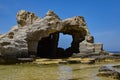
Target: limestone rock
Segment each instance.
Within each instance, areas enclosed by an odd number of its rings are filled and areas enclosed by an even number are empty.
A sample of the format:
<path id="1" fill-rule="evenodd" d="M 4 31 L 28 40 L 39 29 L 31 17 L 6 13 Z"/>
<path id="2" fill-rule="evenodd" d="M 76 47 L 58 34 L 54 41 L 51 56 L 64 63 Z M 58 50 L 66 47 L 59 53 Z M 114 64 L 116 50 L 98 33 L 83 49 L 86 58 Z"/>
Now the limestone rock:
<path id="1" fill-rule="evenodd" d="M 117 80 L 120 80 L 120 72 L 119 72 L 108 66 L 102 66 L 101 68 L 100 66 L 99 73 L 98 72 L 97 76 L 104 77 L 111 77 Z"/>
<path id="2" fill-rule="evenodd" d="M 59 33 L 68 34 L 72 36 L 73 40 L 70 47 L 66 50 L 63 50 L 66 52 L 71 54 L 72 53 L 78 53 L 83 51 L 91 53 L 97 51 L 95 50 L 99 50 L 100 51 L 102 47 L 94 44 L 94 37 L 90 35 L 90 33 L 88 29 L 85 21 L 83 17 L 82 16 L 78 16 L 71 18 L 67 18 L 69 19 L 62 20 L 52 11 L 48 11 L 45 17 L 41 18 L 37 17 L 34 13 L 28 12 L 24 10 L 22 10 L 17 13 L 17 22 L 18 24 L 11 29 L 8 33 L 1 35 L 0 36 L 0 54 L 6 59 L 10 58 L 10 57 L 14 58 L 29 57 L 34 55 L 37 56 L 42 57 L 47 56 L 47 57 L 51 56 L 54 57 L 60 52 L 57 52 L 58 47 Z"/>
<path id="3" fill-rule="evenodd" d="M 99 53 L 103 51 L 103 44 L 100 43 L 96 43 L 95 46 L 95 53 Z"/>
<path id="4" fill-rule="evenodd" d="M 90 53 L 94 52 L 94 50 L 95 48 L 93 43 L 90 43 L 85 40 L 86 41 L 82 41 L 80 44 L 80 45 L 79 49 L 81 53 Z"/>
<path id="5" fill-rule="evenodd" d="M 93 43 L 94 43 L 94 37 L 92 36 L 87 36 L 84 38 L 88 41 L 86 42 Z"/>
<path id="6" fill-rule="evenodd" d="M 18 12 L 17 15 L 17 22 L 19 27 L 24 27 L 22 26 L 33 24 L 33 22 L 36 22 L 34 21 L 41 19 L 37 17 L 34 13 L 28 12 L 24 10 L 22 10 Z"/>
<path id="7" fill-rule="evenodd" d="M 99 43 L 97 43 L 95 44 L 85 40 L 86 41 L 82 41 L 79 45 L 80 45 L 79 49 L 81 53 L 90 53 L 94 52 L 97 53 L 101 53 L 103 50 L 103 44 Z"/>

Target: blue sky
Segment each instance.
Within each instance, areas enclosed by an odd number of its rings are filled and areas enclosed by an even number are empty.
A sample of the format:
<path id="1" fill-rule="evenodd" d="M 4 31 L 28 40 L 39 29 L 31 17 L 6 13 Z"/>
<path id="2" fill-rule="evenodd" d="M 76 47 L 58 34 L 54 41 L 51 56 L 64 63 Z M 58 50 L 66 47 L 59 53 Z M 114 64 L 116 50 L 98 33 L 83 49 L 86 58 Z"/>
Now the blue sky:
<path id="1" fill-rule="evenodd" d="M 36 15 L 40 17 L 44 17 L 46 12 L 49 10 L 54 10 L 56 14 L 58 14 L 61 19 L 63 19 L 75 16 L 84 16 L 85 19 L 89 29 L 91 33 L 95 38 L 95 42 L 100 42 L 104 44 L 104 48 L 105 50 L 114 51 L 120 51 L 120 34 L 119 36 L 120 30 L 120 0 L 0 0 L 0 33 L 5 33 L 9 31 L 11 27 L 17 24 L 16 21 L 16 14 L 19 10 L 23 9 L 24 10 L 30 11 L 36 13 Z M 69 39 L 70 37 L 67 38 L 69 42 Z M 63 43 L 65 43 L 64 41 L 63 39 Z M 66 44 L 67 46 L 67 43 Z"/>

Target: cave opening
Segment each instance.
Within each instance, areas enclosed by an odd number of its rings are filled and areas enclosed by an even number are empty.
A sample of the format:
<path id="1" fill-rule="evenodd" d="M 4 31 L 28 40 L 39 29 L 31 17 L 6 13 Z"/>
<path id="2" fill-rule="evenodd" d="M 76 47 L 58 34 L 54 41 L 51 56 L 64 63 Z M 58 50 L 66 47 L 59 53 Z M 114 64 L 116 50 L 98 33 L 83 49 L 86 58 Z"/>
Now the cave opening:
<path id="1" fill-rule="evenodd" d="M 50 45 L 51 47 L 51 41 L 50 43 L 51 40 L 50 35 L 49 37 L 43 38 L 38 42 L 37 55 L 38 56 L 44 58 L 50 57 L 52 55 L 50 54 L 49 54 L 51 50 L 50 47 L 51 49 Z"/>
<path id="2" fill-rule="evenodd" d="M 60 33 L 59 39 L 58 42 L 58 46 L 56 56 L 59 58 L 66 58 L 72 56 L 72 54 L 73 54 L 71 50 L 72 50 L 71 47 L 73 39 L 72 40 L 72 35 L 68 34 L 66 34 Z"/>
<path id="3" fill-rule="evenodd" d="M 58 33 L 53 33 L 48 36 L 49 37 L 45 37 L 40 40 L 39 40 L 37 48 L 37 57 L 44 58 L 67 58 L 71 56 L 72 56 L 73 53 L 79 53 L 79 44 L 80 40 L 79 42 L 77 35 L 76 37 L 76 33 L 75 35 L 69 34 L 65 34 L 57 32 Z"/>
<path id="4" fill-rule="evenodd" d="M 38 42 L 37 53 L 37 57 L 46 58 L 66 58 L 71 56 L 72 54 L 72 50 L 71 52 L 72 48 L 71 50 L 72 39 L 72 35 L 67 35 L 69 34 L 63 35 L 63 33 L 54 33 L 52 34 L 51 34 L 47 37 L 43 38 Z"/>
<path id="5" fill-rule="evenodd" d="M 60 47 L 66 49 L 70 47 L 73 40 L 71 35 L 67 34 L 60 33 L 59 36 L 58 47 Z"/>
<path id="6" fill-rule="evenodd" d="M 57 47 L 58 45 L 59 33 L 53 33 L 55 34 L 51 34 L 47 37 L 41 39 L 38 43 L 37 52 L 37 56 L 43 58 L 55 58 L 56 56 Z"/>

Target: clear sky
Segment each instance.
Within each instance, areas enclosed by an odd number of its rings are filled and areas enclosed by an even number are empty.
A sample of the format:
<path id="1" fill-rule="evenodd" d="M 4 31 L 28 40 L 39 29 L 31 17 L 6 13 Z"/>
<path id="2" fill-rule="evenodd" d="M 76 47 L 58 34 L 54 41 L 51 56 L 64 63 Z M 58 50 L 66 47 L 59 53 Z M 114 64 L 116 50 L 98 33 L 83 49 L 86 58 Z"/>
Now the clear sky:
<path id="1" fill-rule="evenodd" d="M 46 12 L 49 10 L 54 10 L 56 14 L 58 14 L 61 19 L 63 19 L 75 16 L 84 16 L 85 19 L 88 27 L 91 33 L 95 38 L 95 42 L 100 42 L 104 44 L 104 48 L 105 50 L 114 51 L 120 51 L 120 0 L 0 0 L 0 33 L 5 33 L 9 31 L 11 27 L 17 24 L 16 21 L 16 14 L 20 9 L 30 11 L 36 13 L 36 15 L 40 17 L 44 17 Z"/>

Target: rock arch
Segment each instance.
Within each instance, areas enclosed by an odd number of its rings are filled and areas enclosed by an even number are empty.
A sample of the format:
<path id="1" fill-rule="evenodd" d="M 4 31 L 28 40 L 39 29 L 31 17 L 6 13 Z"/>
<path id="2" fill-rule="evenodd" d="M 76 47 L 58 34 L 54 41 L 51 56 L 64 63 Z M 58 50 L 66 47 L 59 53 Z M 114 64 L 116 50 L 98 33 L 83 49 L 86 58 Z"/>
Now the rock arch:
<path id="1" fill-rule="evenodd" d="M 7 57 L 13 56 L 17 58 L 22 56 L 23 57 L 28 57 L 31 55 L 42 55 L 37 53 L 43 52 L 44 54 L 42 54 L 44 57 L 45 51 L 46 49 L 52 53 L 51 55 L 47 54 L 46 55 L 55 57 L 58 45 L 59 33 L 67 34 L 71 35 L 73 39 L 72 44 L 70 48 L 70 51 L 73 53 L 77 53 L 82 52 L 86 53 L 87 52 L 93 52 L 98 51 L 98 53 L 102 51 L 102 44 L 94 44 L 94 40 L 93 36 L 91 36 L 84 19 L 82 16 L 76 16 L 72 18 L 67 18 L 69 19 L 62 20 L 52 11 L 48 11 L 45 17 L 44 18 L 40 18 L 35 15 L 34 13 L 28 12 L 24 10 L 22 10 L 17 13 L 17 19 L 18 25 L 17 25 L 10 30 L 9 33 L 5 34 L 0 36 L 0 55 L 3 56 L 9 56 Z M 44 50 L 42 51 L 39 52 L 38 49 L 41 49 L 41 51 L 43 47 Z M 10 44 L 5 44 L 5 43 L 9 43 Z M 12 37 L 9 36 L 13 35 L 12 36 Z M 11 33 L 13 34 L 10 34 Z"/>
<path id="2" fill-rule="evenodd" d="M 27 42 L 28 42 L 28 52 L 31 56 L 31 54 L 34 55 L 35 55 L 35 54 L 40 56 L 41 57 L 55 57 L 57 55 L 58 43 L 59 37 L 59 33 L 67 34 L 71 35 L 73 39 L 71 47 L 69 49 L 70 52 L 73 53 L 77 53 L 81 52 L 79 51 L 79 47 L 80 41 L 81 43 L 84 39 L 85 41 L 85 37 L 87 34 L 87 32 L 84 28 L 77 26 L 76 27 L 78 27 L 78 29 L 74 28 L 76 29 L 73 28 L 74 26 L 69 25 L 65 25 L 63 22 L 60 23 L 64 24 L 61 29 L 57 30 L 54 30 L 50 31 L 52 30 L 48 30 L 42 31 L 40 30 L 36 32 L 36 31 L 31 34 L 34 34 L 29 36 L 32 36 L 27 38 L 29 38 Z M 69 27 L 67 28 L 66 26 L 67 26 Z M 58 27 L 60 27 L 59 25 Z"/>

